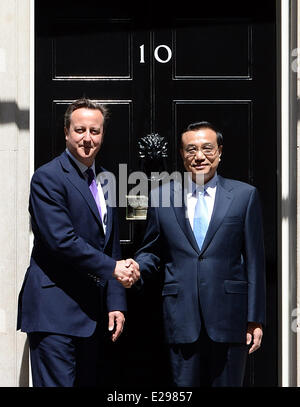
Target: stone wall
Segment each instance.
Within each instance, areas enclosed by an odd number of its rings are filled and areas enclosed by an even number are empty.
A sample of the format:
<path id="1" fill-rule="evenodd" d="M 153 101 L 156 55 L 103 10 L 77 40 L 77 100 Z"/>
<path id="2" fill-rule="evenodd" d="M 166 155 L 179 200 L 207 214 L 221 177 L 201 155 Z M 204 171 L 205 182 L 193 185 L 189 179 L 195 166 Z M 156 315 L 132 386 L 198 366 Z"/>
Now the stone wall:
<path id="1" fill-rule="evenodd" d="M 7 387 L 28 386 L 29 378 L 28 348 L 25 334 L 16 331 L 17 304 L 17 298 L 28 263 L 30 244 L 30 233 L 28 209 L 28 199 L 30 175 L 30 141 L 29 122 L 30 86 L 30 0 L 10 0 L 1 2 L 0 9 L 0 155 L 0 189 L 1 193 L 0 208 L 0 251 L 1 255 L 0 268 L 0 387 Z"/>

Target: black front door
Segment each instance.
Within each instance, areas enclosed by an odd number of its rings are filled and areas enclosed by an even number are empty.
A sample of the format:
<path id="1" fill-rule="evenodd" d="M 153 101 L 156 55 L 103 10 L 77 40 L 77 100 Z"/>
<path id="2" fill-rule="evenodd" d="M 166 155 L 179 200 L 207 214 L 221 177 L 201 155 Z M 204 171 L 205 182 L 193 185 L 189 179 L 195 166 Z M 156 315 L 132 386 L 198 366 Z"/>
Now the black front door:
<path id="1" fill-rule="evenodd" d="M 83 96 L 105 103 L 109 107 L 111 114 L 103 146 L 98 158 L 104 167 L 115 174 L 117 178 L 127 179 L 134 171 L 145 170 L 150 163 L 159 171 L 165 170 L 170 173 L 180 168 L 177 142 L 180 131 L 188 122 L 206 120 L 216 124 L 224 132 L 224 151 L 219 173 L 224 176 L 254 184 L 260 191 L 263 208 L 267 262 L 268 324 L 265 330 L 262 349 L 249 357 L 245 386 L 277 386 L 277 293 L 276 224 L 277 220 L 276 189 L 276 51 L 275 1 L 252 1 L 246 9 L 242 2 L 234 1 L 207 4 L 199 8 L 199 2 L 186 1 L 180 9 L 173 3 L 163 5 L 156 1 L 145 1 L 138 3 L 115 1 L 111 5 L 88 0 L 84 2 L 51 0 L 51 2 L 36 2 L 36 42 L 35 59 L 36 67 L 35 100 L 35 169 L 64 150 L 63 113 L 70 102 Z M 159 278 L 140 295 L 128 290 L 129 308 L 126 329 L 118 344 L 107 345 L 107 384 L 152 386 L 168 382 L 169 374 L 167 357 L 163 342 L 159 285 Z M 119 212 L 123 257 L 132 257 L 142 238 L 145 221 L 136 214 L 132 216 L 125 197 L 134 185 L 128 184 L 125 193 L 118 197 L 122 205 Z M 157 153 L 160 159 L 151 161 L 141 157 L 147 142 L 152 146 L 152 154 Z M 153 146 L 160 143 L 156 151 Z"/>

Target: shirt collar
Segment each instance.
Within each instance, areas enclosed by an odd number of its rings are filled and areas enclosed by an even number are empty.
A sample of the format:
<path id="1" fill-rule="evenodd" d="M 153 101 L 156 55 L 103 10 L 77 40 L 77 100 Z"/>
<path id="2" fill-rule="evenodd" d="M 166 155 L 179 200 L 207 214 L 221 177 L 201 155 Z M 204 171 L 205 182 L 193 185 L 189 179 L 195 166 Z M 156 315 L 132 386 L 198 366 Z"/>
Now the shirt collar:
<path id="1" fill-rule="evenodd" d="M 81 171 L 83 175 L 85 172 L 89 167 L 82 163 L 77 159 L 74 156 L 68 149 L 69 148 L 66 148 L 66 152 L 69 156 L 75 163 L 78 167 L 80 171 Z M 94 161 L 91 167 L 93 170 L 95 175 L 95 163 Z"/>
<path id="2" fill-rule="evenodd" d="M 193 181 L 191 177 L 188 177 L 189 187 L 188 191 L 190 191 L 190 194 L 194 196 L 195 196 L 197 190 L 198 191 L 203 191 L 203 190 L 209 194 L 209 192 L 208 192 L 210 188 L 215 188 L 216 186 L 218 177 L 216 172 L 213 177 L 208 182 L 203 185 L 200 186 L 198 185 L 194 182 Z"/>

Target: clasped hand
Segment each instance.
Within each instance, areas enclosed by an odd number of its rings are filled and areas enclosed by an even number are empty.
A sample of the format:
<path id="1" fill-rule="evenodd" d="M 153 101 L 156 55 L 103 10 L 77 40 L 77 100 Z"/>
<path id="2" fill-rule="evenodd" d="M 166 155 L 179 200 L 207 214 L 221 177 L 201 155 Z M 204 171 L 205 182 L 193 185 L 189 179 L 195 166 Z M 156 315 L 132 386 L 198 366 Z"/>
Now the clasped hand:
<path id="1" fill-rule="evenodd" d="M 126 288 L 130 288 L 140 277 L 139 264 L 132 259 L 131 258 L 129 259 L 117 261 L 115 269 L 113 273 L 113 276 Z"/>

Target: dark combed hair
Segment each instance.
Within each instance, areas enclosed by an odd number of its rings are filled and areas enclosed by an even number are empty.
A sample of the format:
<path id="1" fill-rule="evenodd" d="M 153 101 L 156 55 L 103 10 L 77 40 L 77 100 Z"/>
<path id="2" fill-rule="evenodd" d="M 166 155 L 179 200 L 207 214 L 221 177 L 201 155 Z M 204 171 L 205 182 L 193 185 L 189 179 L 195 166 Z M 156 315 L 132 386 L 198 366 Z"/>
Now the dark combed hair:
<path id="1" fill-rule="evenodd" d="M 223 144 L 223 135 L 215 125 L 207 121 L 201 121 L 197 122 L 191 123 L 181 132 L 180 139 L 180 147 L 182 144 L 182 137 L 183 133 L 190 131 L 196 131 L 202 129 L 210 129 L 214 131 L 216 133 L 217 137 L 217 142 L 218 146 L 224 145 Z"/>
<path id="2" fill-rule="evenodd" d="M 107 120 L 109 116 L 109 112 L 108 108 L 104 105 L 97 102 L 89 99 L 87 98 L 80 98 L 71 103 L 68 107 L 64 115 L 64 127 L 69 130 L 70 126 L 71 116 L 74 111 L 78 109 L 83 108 L 95 110 L 99 110 L 102 114 L 104 119 L 104 127 Z"/>

